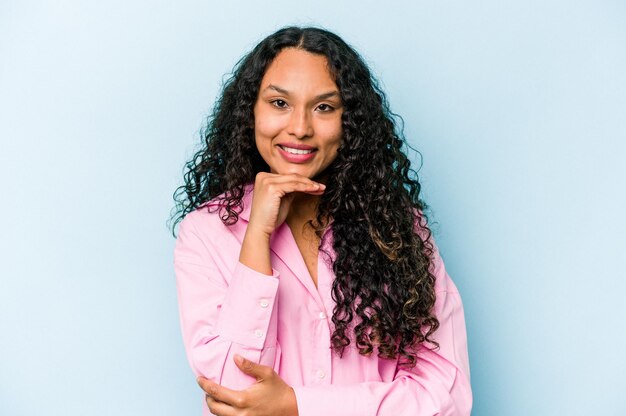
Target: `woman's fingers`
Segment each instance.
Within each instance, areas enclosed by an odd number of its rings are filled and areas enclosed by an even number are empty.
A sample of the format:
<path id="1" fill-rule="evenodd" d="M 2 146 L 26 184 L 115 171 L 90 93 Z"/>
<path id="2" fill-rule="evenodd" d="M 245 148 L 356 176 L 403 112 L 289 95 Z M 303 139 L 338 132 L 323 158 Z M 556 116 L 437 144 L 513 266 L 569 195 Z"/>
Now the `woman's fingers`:
<path id="1" fill-rule="evenodd" d="M 315 194 L 323 194 L 325 187 L 325 185 L 312 182 L 308 182 L 297 180 L 292 180 L 284 182 L 275 182 L 267 185 L 270 192 L 275 192 L 284 195 L 290 193 L 297 192 L 301 192 Z"/>
<path id="2" fill-rule="evenodd" d="M 307 177 L 297 174 L 275 174 L 264 172 L 258 173 L 256 178 L 257 184 L 260 180 L 261 184 L 266 183 L 280 183 L 297 182 L 315 184 L 321 184 Z"/>
<path id="3" fill-rule="evenodd" d="M 237 413 L 237 409 L 225 403 L 216 400 L 207 394 L 205 398 L 208 407 L 212 414 L 218 416 L 235 416 Z"/>
<path id="4" fill-rule="evenodd" d="M 261 191 L 266 188 L 269 188 L 273 190 L 281 190 L 286 193 L 293 192 L 323 192 L 325 185 L 314 181 L 302 175 L 292 174 L 281 175 L 262 172 L 257 175 L 255 186 L 255 192 L 257 189 Z"/>
<path id="5" fill-rule="evenodd" d="M 215 402 L 216 401 L 230 406 L 241 407 L 245 404 L 244 393 L 242 392 L 229 389 L 203 377 L 199 377 L 197 381 L 200 387 L 204 390 L 207 395 L 207 399 L 210 398 Z"/>

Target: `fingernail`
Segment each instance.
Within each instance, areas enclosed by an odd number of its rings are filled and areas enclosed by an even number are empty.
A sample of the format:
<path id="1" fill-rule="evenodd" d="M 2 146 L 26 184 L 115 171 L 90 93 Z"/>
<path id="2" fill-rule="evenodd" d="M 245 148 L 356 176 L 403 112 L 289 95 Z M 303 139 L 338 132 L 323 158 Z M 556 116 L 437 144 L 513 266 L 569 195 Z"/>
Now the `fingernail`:
<path id="1" fill-rule="evenodd" d="M 243 357 L 238 354 L 235 354 L 234 358 L 235 360 L 238 364 L 242 364 L 243 360 Z"/>

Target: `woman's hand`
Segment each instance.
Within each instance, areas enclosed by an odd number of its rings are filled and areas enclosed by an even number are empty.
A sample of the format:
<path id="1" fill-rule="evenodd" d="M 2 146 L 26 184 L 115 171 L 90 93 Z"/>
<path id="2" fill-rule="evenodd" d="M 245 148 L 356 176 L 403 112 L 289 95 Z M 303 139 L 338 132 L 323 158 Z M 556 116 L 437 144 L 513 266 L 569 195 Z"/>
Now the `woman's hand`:
<path id="1" fill-rule="evenodd" d="M 250 268 L 266 275 L 272 275 L 272 268 L 270 260 L 270 238 L 275 229 L 285 221 L 296 192 L 301 192 L 313 195 L 321 195 L 324 191 L 325 185 L 315 182 L 304 176 L 296 174 L 287 174 L 283 175 L 260 172 L 256 177 L 250 217 L 240 254 L 239 261 Z"/>
<path id="2" fill-rule="evenodd" d="M 297 416 L 298 412 L 295 394 L 292 388 L 284 382 L 276 372 L 270 367 L 257 364 L 238 355 L 235 355 L 235 363 L 243 372 L 256 378 L 257 382 L 246 390 L 238 391 L 229 389 L 202 377 L 198 377 L 197 381 L 201 388 L 205 391 L 207 404 L 211 412 L 218 416 L 235 416 L 239 415 L 252 416 Z"/>
<path id="3" fill-rule="evenodd" d="M 304 176 L 296 174 L 287 174 L 283 175 L 261 172 L 256 175 L 250 219 L 248 227 L 262 233 L 268 237 L 272 234 L 274 230 L 286 220 L 292 202 L 296 192 L 301 192 L 316 195 L 321 195 L 324 191 L 325 185 L 314 181 Z"/>

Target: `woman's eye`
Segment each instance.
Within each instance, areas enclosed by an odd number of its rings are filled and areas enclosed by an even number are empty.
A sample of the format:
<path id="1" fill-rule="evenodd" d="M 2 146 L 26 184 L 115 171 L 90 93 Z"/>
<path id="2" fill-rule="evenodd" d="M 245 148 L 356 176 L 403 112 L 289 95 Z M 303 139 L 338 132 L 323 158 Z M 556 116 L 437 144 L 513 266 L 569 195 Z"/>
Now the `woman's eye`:
<path id="1" fill-rule="evenodd" d="M 320 104 L 318 107 L 319 110 L 323 112 L 333 111 L 333 107 L 327 104 Z"/>
<path id="2" fill-rule="evenodd" d="M 277 100 L 270 101 L 272 102 L 270 103 L 276 107 L 280 108 L 284 108 L 288 105 L 287 104 L 284 100 L 277 99 Z"/>

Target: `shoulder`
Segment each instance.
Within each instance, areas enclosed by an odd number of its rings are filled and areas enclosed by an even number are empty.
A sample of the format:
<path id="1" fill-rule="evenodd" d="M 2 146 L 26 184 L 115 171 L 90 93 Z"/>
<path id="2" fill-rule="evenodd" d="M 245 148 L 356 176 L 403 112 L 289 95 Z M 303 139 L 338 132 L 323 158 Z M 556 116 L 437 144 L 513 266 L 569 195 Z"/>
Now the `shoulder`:
<path id="1" fill-rule="evenodd" d="M 251 187 L 245 186 L 242 200 L 243 208 L 236 223 L 229 225 L 223 221 L 223 217 L 226 213 L 224 209 L 226 205 L 223 194 L 216 197 L 202 204 L 185 216 L 179 225 L 178 234 L 176 245 L 179 252 L 188 249 L 199 249 L 203 248 L 210 251 L 218 251 L 239 247 L 243 238 L 249 216 L 251 197 Z"/>
<path id="2" fill-rule="evenodd" d="M 183 240 L 190 236 L 195 236 L 199 238 L 222 231 L 227 230 L 220 217 L 220 201 L 216 200 L 212 200 L 201 205 L 185 216 L 179 225 L 177 240 Z"/>
<path id="3" fill-rule="evenodd" d="M 178 232 L 175 244 L 174 255 L 175 262 L 192 262 L 198 264 L 204 262 L 199 259 L 211 257 L 209 253 L 214 252 L 215 248 L 214 241 L 223 239 L 226 229 L 219 216 L 218 211 L 211 208 L 208 204 L 204 204 L 186 215 L 180 223 L 178 228 Z"/>
<path id="4" fill-rule="evenodd" d="M 207 227 L 207 226 L 211 227 L 218 223 L 222 223 L 220 216 L 220 210 L 224 205 L 223 201 L 216 199 L 204 203 L 186 215 L 180 224 L 180 229 L 195 229 L 196 231 Z"/>
<path id="5" fill-rule="evenodd" d="M 225 213 L 223 208 L 227 207 L 226 206 L 225 198 L 226 194 L 224 193 L 200 205 L 191 212 L 187 214 L 181 222 L 179 230 L 181 231 L 190 229 L 200 233 L 205 232 L 214 232 L 229 229 L 229 226 L 225 224 L 222 218 Z M 244 193 L 242 200 L 242 206 L 243 210 L 239 214 L 239 223 L 242 220 L 247 221 L 249 217 L 249 211 L 251 203 L 253 187 L 252 185 L 244 185 Z"/>
<path id="6" fill-rule="evenodd" d="M 458 290 L 447 272 L 444 262 L 434 236 L 428 224 L 427 218 L 421 210 L 415 210 L 414 213 L 415 222 L 414 227 L 416 233 L 420 238 L 424 242 L 432 247 L 431 264 L 431 271 L 435 277 L 435 291 L 438 293 L 446 292 L 447 293 L 458 293 Z"/>
<path id="7" fill-rule="evenodd" d="M 432 263 L 433 273 L 436 279 L 435 288 L 436 293 L 443 293 L 441 292 L 458 294 L 458 290 L 456 286 L 451 278 L 448 273 L 442 257 L 437 246 L 431 236 L 433 247 Z"/>

